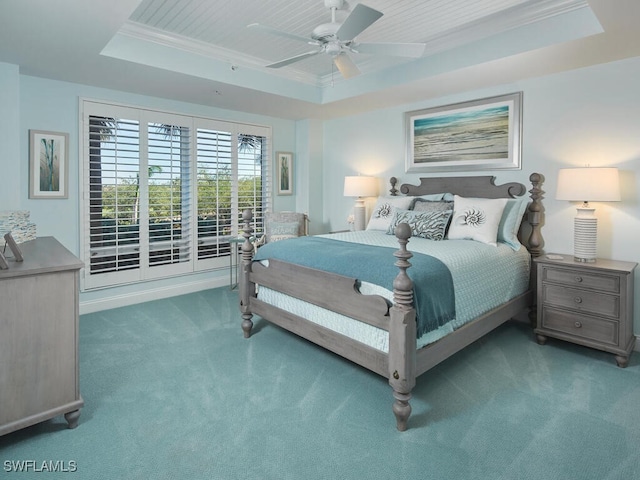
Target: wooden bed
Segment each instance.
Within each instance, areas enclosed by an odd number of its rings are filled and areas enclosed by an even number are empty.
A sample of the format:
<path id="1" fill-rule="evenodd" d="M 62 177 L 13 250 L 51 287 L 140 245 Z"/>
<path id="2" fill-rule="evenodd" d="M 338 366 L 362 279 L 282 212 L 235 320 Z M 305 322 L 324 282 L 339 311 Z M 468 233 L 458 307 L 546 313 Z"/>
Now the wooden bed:
<path id="1" fill-rule="evenodd" d="M 270 260 L 267 266 L 258 262 L 253 262 L 254 248 L 250 240 L 253 230 L 251 226 L 252 212 L 246 209 L 243 213 L 244 226 L 240 281 L 240 306 L 244 336 L 250 337 L 253 325 L 252 316 L 256 315 L 387 378 L 393 390 L 393 410 L 399 431 L 406 431 L 411 409 L 409 401 L 418 376 L 486 334 L 525 309 L 535 310 L 535 279 L 531 278 L 526 292 L 474 320 L 437 341 L 421 348 L 416 349 L 416 312 L 413 306 L 413 287 L 410 270 L 412 253 L 406 249 L 412 231 L 407 224 L 401 224 L 396 230 L 399 248 L 394 254 L 398 271 L 393 283 L 393 306 L 381 296 L 361 294 L 358 290 L 358 280 L 278 260 Z M 388 353 L 375 349 L 294 314 L 257 299 L 256 284 L 388 331 L 389 336 Z M 418 186 L 405 184 L 400 187 L 401 194 L 417 196 L 446 192 L 465 197 L 501 198 L 521 198 L 526 192 L 526 187 L 519 183 L 495 185 L 493 176 L 466 177 L 421 178 Z M 529 191 L 531 200 L 520 229 L 520 238 L 532 257 L 540 256 L 543 243 L 540 228 L 542 212 L 542 175 L 535 173 L 529 177 L 533 188 Z M 396 195 L 396 179 L 392 178 L 391 194 Z"/>

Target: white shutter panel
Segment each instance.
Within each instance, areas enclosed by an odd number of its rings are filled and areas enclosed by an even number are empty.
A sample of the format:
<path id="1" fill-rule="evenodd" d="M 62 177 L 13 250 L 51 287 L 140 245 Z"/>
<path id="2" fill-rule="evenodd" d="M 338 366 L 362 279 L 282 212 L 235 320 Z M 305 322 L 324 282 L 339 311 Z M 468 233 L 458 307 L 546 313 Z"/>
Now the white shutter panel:
<path id="1" fill-rule="evenodd" d="M 173 265 L 173 270 L 187 271 L 191 269 L 191 265 L 184 265 L 182 269 L 176 264 L 187 264 L 192 261 L 191 206 L 190 127 L 156 122 L 148 124 L 147 141 L 147 178 L 148 218 L 149 266 L 151 270 L 148 276 L 155 277 L 162 266 Z"/>
<path id="2" fill-rule="evenodd" d="M 90 115 L 88 119 L 88 166 L 86 178 L 89 194 L 89 208 L 85 210 L 86 253 L 85 257 L 89 276 L 93 277 L 99 274 L 102 278 L 95 285 L 111 284 L 116 277 L 125 282 L 138 280 L 140 263 L 139 249 L 140 245 L 140 233 L 135 219 L 138 214 L 136 207 L 137 180 L 139 172 L 139 121 L 122 118 Z"/>
<path id="3" fill-rule="evenodd" d="M 242 232 L 242 213 L 244 209 L 249 208 L 253 211 L 253 222 L 252 227 L 256 236 L 264 234 L 264 219 L 269 207 L 270 189 L 270 179 L 268 173 L 269 157 L 268 153 L 270 149 L 267 137 L 253 134 L 239 133 L 238 138 L 238 172 L 237 177 L 238 199 L 238 229 Z"/>
<path id="4" fill-rule="evenodd" d="M 227 131 L 205 128 L 197 128 L 197 137 L 198 215 L 198 259 L 203 260 L 216 258 L 230 253 L 229 240 L 233 233 L 231 219 L 232 208 L 233 158 L 232 133 Z"/>

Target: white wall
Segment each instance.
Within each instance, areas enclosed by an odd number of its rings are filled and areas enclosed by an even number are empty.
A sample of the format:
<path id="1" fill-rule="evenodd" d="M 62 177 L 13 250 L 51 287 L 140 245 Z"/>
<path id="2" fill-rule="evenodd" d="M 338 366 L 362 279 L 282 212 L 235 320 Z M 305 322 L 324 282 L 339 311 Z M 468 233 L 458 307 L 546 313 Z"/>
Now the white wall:
<path id="1" fill-rule="evenodd" d="M 0 63 L 0 109 L 1 113 L 0 118 L 0 211 L 20 209 L 20 186 L 22 182 L 22 172 L 18 139 L 19 135 L 19 120 L 20 116 L 19 105 L 19 97 L 20 91 L 18 66 L 4 63 Z"/>
<path id="2" fill-rule="evenodd" d="M 640 58 L 635 58 L 472 92 L 431 101 L 327 121 L 324 130 L 324 213 L 326 221 L 332 230 L 347 228 L 346 220 L 354 201 L 341 195 L 344 175 L 359 173 L 380 176 L 382 194 L 388 190 L 387 181 L 390 176 L 397 176 L 401 183 L 416 183 L 421 175 L 404 173 L 404 112 L 517 91 L 523 91 L 522 171 L 478 172 L 497 176 L 497 184 L 515 180 L 528 184 L 529 173 L 538 172 L 545 176 L 545 223 L 542 230 L 545 240 L 545 252 L 573 253 L 573 220 L 576 204 L 554 200 L 558 168 L 570 166 L 614 166 L 620 168 L 623 202 L 594 204 L 599 221 L 598 256 L 640 263 L 640 249 L 636 246 L 640 235 L 640 216 L 637 193 L 640 188 L 640 98 L 637 85 L 640 78 Z M 635 274 L 636 304 L 634 322 L 636 334 L 640 333 L 640 267 Z M 448 174 L 465 175 L 470 173 Z"/>

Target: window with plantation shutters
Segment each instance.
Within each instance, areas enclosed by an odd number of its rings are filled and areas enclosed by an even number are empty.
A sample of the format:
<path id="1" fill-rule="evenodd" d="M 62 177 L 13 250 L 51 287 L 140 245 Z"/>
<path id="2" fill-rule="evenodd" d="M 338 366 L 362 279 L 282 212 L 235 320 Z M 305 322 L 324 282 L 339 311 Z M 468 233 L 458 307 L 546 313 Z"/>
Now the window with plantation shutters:
<path id="1" fill-rule="evenodd" d="M 268 143 L 267 137 L 253 134 L 222 130 L 211 124 L 211 128 L 197 128 L 198 225 L 198 259 L 214 258 L 229 253 L 230 245 L 229 240 L 236 235 L 242 225 L 238 213 L 250 207 L 254 215 L 252 228 L 257 235 L 263 232 L 263 213 L 267 205 L 268 177 L 267 161 Z"/>
<path id="2" fill-rule="evenodd" d="M 240 233 L 242 208 L 251 208 L 254 212 L 254 230 L 263 231 L 263 213 L 268 209 L 269 189 L 269 128 L 167 113 L 84 100 L 82 104 L 82 133 L 83 143 L 82 182 L 81 253 L 85 262 L 83 289 L 118 285 L 217 268 L 228 268 L 233 239 Z"/>

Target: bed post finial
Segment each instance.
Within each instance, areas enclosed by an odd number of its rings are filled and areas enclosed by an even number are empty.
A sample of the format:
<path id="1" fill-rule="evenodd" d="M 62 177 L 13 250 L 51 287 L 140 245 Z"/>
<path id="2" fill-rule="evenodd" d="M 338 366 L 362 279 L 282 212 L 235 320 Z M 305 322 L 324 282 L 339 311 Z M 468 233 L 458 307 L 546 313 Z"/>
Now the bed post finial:
<path id="1" fill-rule="evenodd" d="M 243 320 L 241 325 L 243 332 L 245 338 L 249 338 L 253 327 L 252 314 L 249 309 L 250 297 L 254 295 L 254 287 L 249 281 L 249 277 L 248 273 L 251 267 L 254 252 L 254 248 L 251 239 L 253 231 L 251 224 L 253 217 L 252 209 L 245 209 L 242 214 L 243 226 L 243 233 L 244 241 L 241 247 L 241 266 L 239 286 L 240 308 Z"/>
<path id="2" fill-rule="evenodd" d="M 396 177 L 391 177 L 389 181 L 390 181 L 391 187 L 390 192 L 391 196 L 397 196 L 398 190 L 396 189 L 397 179 Z"/>
<path id="3" fill-rule="evenodd" d="M 394 402 L 393 409 L 399 431 L 407 430 L 407 423 L 412 410 L 409 402 L 412 396 L 411 392 L 416 382 L 416 313 L 413 307 L 413 283 L 406 271 L 412 265 L 408 260 L 414 255 L 406 249 L 411 233 L 411 229 L 407 223 L 401 223 L 396 229 L 396 235 L 401 248 L 393 254 L 398 260 L 394 263 L 400 270 L 393 283 L 394 304 L 390 310 L 389 339 L 389 351 L 388 355 L 389 369 L 389 383 L 393 389 Z"/>
<path id="4" fill-rule="evenodd" d="M 543 240 L 540 230 L 541 219 L 543 212 L 543 207 L 541 202 L 544 192 L 540 187 L 544 180 L 544 177 L 538 173 L 532 173 L 529 178 L 533 188 L 529 191 L 532 202 L 529 206 L 528 219 L 531 228 L 531 232 L 528 241 L 528 249 L 533 258 L 542 255 Z"/>
<path id="5" fill-rule="evenodd" d="M 411 265 L 409 259 L 414 255 L 406 249 L 411 233 L 411 229 L 409 225 L 405 223 L 401 223 L 396 228 L 395 234 L 400 245 L 400 249 L 393 254 L 398 260 L 394 263 L 400 270 L 393 283 L 394 303 L 404 310 L 412 307 L 413 299 L 413 282 L 407 274 L 407 270 Z"/>

